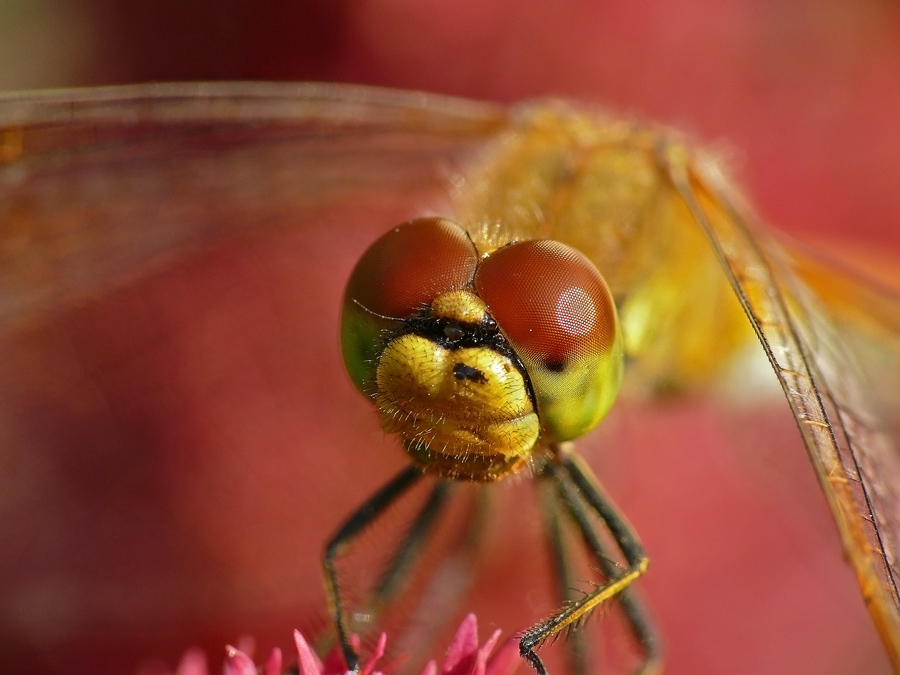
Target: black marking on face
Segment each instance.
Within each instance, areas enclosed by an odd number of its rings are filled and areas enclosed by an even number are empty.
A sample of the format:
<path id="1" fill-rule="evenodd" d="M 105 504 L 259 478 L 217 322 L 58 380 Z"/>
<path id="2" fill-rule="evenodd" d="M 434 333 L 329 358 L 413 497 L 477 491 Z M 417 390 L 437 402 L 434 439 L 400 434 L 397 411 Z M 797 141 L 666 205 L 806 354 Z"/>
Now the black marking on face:
<path id="1" fill-rule="evenodd" d="M 482 384 L 486 383 L 487 379 L 482 371 L 462 363 L 456 363 L 452 371 L 457 380 L 467 380 Z"/>

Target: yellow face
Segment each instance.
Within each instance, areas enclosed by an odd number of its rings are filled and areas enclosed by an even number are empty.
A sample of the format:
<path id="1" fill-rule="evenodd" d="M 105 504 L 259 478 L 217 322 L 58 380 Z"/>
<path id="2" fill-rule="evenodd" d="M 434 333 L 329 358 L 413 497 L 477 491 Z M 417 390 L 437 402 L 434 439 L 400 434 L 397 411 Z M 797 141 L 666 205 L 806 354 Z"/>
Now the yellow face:
<path id="1" fill-rule="evenodd" d="M 400 435 L 409 454 L 422 467 L 443 477 L 487 481 L 499 479 L 523 467 L 541 444 L 572 440 L 599 424 L 618 394 L 624 360 L 612 296 L 599 272 L 584 256 L 564 244 L 549 240 L 512 242 L 480 257 L 467 232 L 445 219 L 419 219 L 394 229 L 369 247 L 352 274 L 345 297 L 342 331 L 343 357 L 356 386 L 376 402 L 384 430 Z"/>
<path id="2" fill-rule="evenodd" d="M 406 333 L 390 341 L 379 357 L 376 374 L 377 392 L 376 401 L 385 431 L 398 433 L 405 439 L 407 449 L 416 461 L 447 477 L 493 479 L 513 471 L 525 461 L 540 436 L 540 425 L 529 391 L 528 381 L 514 359 L 489 346 L 453 347 L 454 340 L 434 340 L 421 334 Z M 456 291 L 439 296 L 432 305 L 432 314 L 454 330 L 478 332 L 489 318 L 483 303 L 470 291 Z M 437 310 L 451 294 L 456 296 L 452 314 L 438 314 Z"/>

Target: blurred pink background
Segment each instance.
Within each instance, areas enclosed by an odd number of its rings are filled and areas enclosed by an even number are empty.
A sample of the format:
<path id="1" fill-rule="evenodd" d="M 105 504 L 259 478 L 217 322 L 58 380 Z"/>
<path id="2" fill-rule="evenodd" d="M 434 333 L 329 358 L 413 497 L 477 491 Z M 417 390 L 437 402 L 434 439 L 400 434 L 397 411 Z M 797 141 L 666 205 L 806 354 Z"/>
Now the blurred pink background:
<path id="1" fill-rule="evenodd" d="M 183 649 L 199 643 L 217 664 L 222 644 L 250 632 L 262 648 L 289 644 L 291 628 L 315 624 L 322 607 L 321 584 L 315 573 L 321 542 L 339 520 L 393 470 L 359 448 L 392 448 L 376 431 L 375 417 L 335 368 L 334 326 L 341 276 L 327 297 L 310 302 L 293 261 L 307 253 L 302 240 L 285 237 L 239 253 L 222 250 L 63 319 L 63 336 L 47 330 L 47 354 L 71 350 L 87 373 L 83 391 L 99 393 L 125 437 L 102 427 L 103 416 L 76 410 L 46 436 L 67 449 L 47 451 L 47 472 L 64 485 L 34 479 L 38 489 L 60 488 L 68 503 L 34 492 L 0 502 L 5 531 L 0 576 L 7 600 L 0 602 L 0 656 L 9 671 L 129 673 L 155 657 L 173 666 Z M 698 0 L 664 4 L 573 1 L 353 2 L 58 2 L 0 3 L 0 89 L 211 79 L 317 80 L 367 83 L 509 102 L 536 96 L 567 96 L 679 126 L 706 142 L 723 144 L 739 178 L 766 218 L 788 232 L 896 252 L 900 242 L 900 7 L 890 2 Z M 789 419 L 770 422 L 781 434 L 760 437 L 750 460 L 724 448 L 735 440 L 716 425 L 709 410 L 674 406 L 646 420 L 627 410 L 615 419 L 634 451 L 600 450 L 602 475 L 637 527 L 654 562 L 642 587 L 664 626 L 671 673 L 886 673 L 886 665 Z M 322 274 L 346 273 L 372 233 L 354 232 L 321 253 Z M 322 353 L 291 357 L 292 337 L 322 333 Z M 291 300 L 322 313 L 324 329 L 290 313 Z M 333 416 L 337 400 L 347 428 L 309 430 L 309 425 Z M 327 457 L 296 456 L 300 438 Z M 508 569 L 499 561 L 487 577 L 510 582 Z M 6 475 L 16 476 L 15 452 L 0 459 Z M 743 483 L 748 463 L 763 476 Z M 328 383 L 310 393 L 310 381 Z M 340 451 L 355 446 L 352 460 Z"/>

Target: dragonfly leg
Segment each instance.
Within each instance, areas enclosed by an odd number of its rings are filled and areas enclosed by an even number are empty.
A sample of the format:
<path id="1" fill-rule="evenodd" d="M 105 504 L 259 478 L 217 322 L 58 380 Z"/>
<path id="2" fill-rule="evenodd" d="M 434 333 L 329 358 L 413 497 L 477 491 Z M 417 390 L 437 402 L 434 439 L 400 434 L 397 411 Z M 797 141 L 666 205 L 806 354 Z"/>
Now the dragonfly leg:
<path id="1" fill-rule="evenodd" d="M 336 564 L 337 559 L 345 548 L 399 498 L 425 475 L 418 467 L 410 466 L 402 471 L 359 507 L 340 527 L 326 545 L 323 556 L 323 571 L 329 608 L 337 629 L 338 637 L 347 666 L 351 671 L 358 672 L 360 664 L 358 656 L 350 643 L 350 630 L 341 600 Z M 403 556 L 403 547 L 409 540 L 408 536 L 392 560 L 402 567 L 409 556 Z M 382 580 L 382 585 L 391 586 L 393 577 L 398 575 L 391 574 L 391 565 Z"/>
<path id="2" fill-rule="evenodd" d="M 639 675 L 649 675 L 660 672 L 662 667 L 662 643 L 649 614 L 637 591 L 631 587 L 620 592 L 617 599 L 621 606 L 644 656 L 642 664 L 636 671 Z M 561 496 L 570 515 L 575 522 L 587 547 L 607 578 L 613 578 L 621 572 L 621 567 L 607 553 L 603 542 L 597 534 L 581 499 L 572 491 L 570 486 L 564 482 L 559 485 Z M 572 456 L 564 461 L 564 467 L 582 496 L 593 491 L 593 497 L 582 497 L 591 509 L 597 510 L 591 506 L 591 501 L 606 500 L 611 509 L 608 498 L 603 495 L 598 486 L 596 480 L 581 460 Z M 574 476 L 572 472 L 578 472 L 578 477 Z"/>
<path id="3" fill-rule="evenodd" d="M 543 476 L 539 486 L 540 490 L 541 503 L 545 524 L 545 530 L 551 555 L 551 562 L 556 583 L 556 592 L 562 606 L 577 600 L 570 554 L 560 518 L 560 500 L 555 485 L 549 480 L 549 476 Z M 583 632 L 577 631 L 568 636 L 566 645 L 571 672 L 577 675 L 585 675 L 588 671 L 588 649 Z"/>
<path id="4" fill-rule="evenodd" d="M 377 613 L 385 601 L 394 596 L 425 543 L 435 521 L 442 511 L 453 486 L 450 481 L 438 480 L 426 501 L 407 530 L 376 585 L 371 602 L 372 611 Z"/>
<path id="5" fill-rule="evenodd" d="M 614 597 L 618 597 L 643 653 L 644 657 L 637 672 L 646 675 L 659 671 L 661 664 L 661 644 L 642 606 L 634 594 L 625 592 L 628 586 L 646 570 L 648 562 L 647 556 L 631 528 L 599 486 L 587 467 L 581 460 L 572 455 L 560 453 L 555 463 L 551 463 L 548 468 L 555 481 L 558 496 L 575 522 L 592 555 L 608 577 L 608 582 L 576 601 L 570 602 L 554 615 L 525 632 L 520 639 L 520 653 L 540 675 L 546 675 L 546 670 L 535 650 L 548 639 L 577 624 L 599 605 Z M 588 517 L 589 512 L 599 517 L 606 527 L 625 558 L 628 567 L 622 568 L 608 556 Z"/>

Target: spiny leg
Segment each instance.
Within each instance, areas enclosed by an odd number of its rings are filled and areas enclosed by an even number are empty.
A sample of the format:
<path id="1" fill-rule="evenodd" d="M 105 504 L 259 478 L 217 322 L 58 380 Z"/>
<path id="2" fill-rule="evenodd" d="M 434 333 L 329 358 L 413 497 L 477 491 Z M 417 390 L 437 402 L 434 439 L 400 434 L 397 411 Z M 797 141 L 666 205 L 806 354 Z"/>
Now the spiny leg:
<path id="1" fill-rule="evenodd" d="M 575 585 L 571 567 L 571 560 L 559 516 L 560 500 L 554 485 L 545 477 L 541 477 L 540 486 L 541 503 L 545 522 L 545 529 L 551 554 L 557 593 L 561 604 L 565 605 L 574 601 L 573 592 Z M 572 672 L 578 675 L 586 675 L 588 652 L 583 633 L 576 632 L 568 636 L 570 641 L 566 644 Z"/>
<path id="2" fill-rule="evenodd" d="M 614 578 L 622 569 L 607 553 L 604 544 L 596 532 L 584 507 L 582 499 L 586 499 L 583 485 L 595 493 L 599 492 L 595 480 L 585 465 L 576 458 L 567 458 L 562 465 L 571 477 L 573 472 L 579 472 L 579 478 L 573 478 L 573 482 L 579 491 L 575 493 L 568 481 L 557 479 L 557 486 L 561 497 L 570 515 L 575 522 L 587 547 L 607 578 Z M 647 611 L 634 589 L 625 589 L 618 595 L 617 600 L 622 607 L 643 653 L 644 659 L 636 672 L 640 675 L 649 675 L 660 672 L 662 664 L 662 648 L 661 641 Z"/>
<path id="3" fill-rule="evenodd" d="M 410 662 L 417 662 L 418 657 L 433 657 L 427 646 L 436 644 L 446 626 L 447 620 L 467 595 L 473 579 L 476 560 L 480 553 L 490 521 L 489 506 L 493 491 L 482 486 L 471 485 L 466 487 L 465 493 L 474 499 L 465 513 L 455 512 L 453 521 L 459 528 L 458 533 L 446 542 L 439 558 L 430 560 L 428 572 L 428 583 L 420 592 L 413 620 L 408 624 L 402 635 L 396 635 L 391 641 L 401 653 L 410 657 Z M 459 486 L 454 482 L 447 481 L 448 485 L 455 490 Z"/>
<path id="4" fill-rule="evenodd" d="M 330 612 L 335 622 L 342 651 L 348 668 L 355 672 L 359 670 L 359 659 L 350 643 L 350 633 L 341 600 L 337 576 L 336 561 L 342 550 L 379 517 L 386 510 L 425 475 L 418 467 L 410 466 L 402 471 L 359 507 L 341 526 L 326 545 L 323 557 L 323 571 Z M 398 554 L 393 558 L 403 564 L 402 556 Z"/>
<path id="5" fill-rule="evenodd" d="M 577 622 L 602 603 L 618 595 L 646 570 L 648 562 L 645 552 L 630 527 L 614 506 L 609 498 L 603 494 L 586 467 L 577 459 L 567 454 L 564 448 L 556 448 L 557 456 L 548 464 L 547 469 L 557 481 L 572 481 L 591 509 L 602 521 L 625 558 L 627 566 L 603 584 L 582 598 L 565 606 L 554 615 L 525 632 L 520 640 L 520 653 L 540 675 L 546 675 L 547 671 L 535 651 L 544 641 Z M 597 554 L 604 556 L 602 550 Z"/>
<path id="6" fill-rule="evenodd" d="M 387 566 L 374 590 L 371 603 L 376 613 L 384 602 L 394 595 L 421 550 L 434 523 L 444 506 L 452 486 L 450 482 L 441 480 L 435 484 L 428 498 L 411 524 Z"/>

